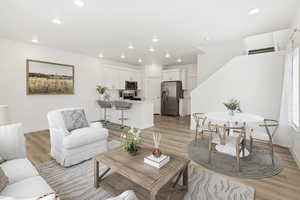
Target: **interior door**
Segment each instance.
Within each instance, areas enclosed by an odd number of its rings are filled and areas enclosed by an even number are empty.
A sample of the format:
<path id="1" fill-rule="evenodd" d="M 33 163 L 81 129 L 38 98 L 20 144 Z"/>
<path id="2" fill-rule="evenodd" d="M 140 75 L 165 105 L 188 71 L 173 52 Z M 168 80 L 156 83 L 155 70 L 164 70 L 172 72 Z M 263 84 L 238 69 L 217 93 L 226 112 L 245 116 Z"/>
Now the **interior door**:
<path id="1" fill-rule="evenodd" d="M 154 114 L 160 114 L 161 108 L 161 100 L 160 96 L 161 86 L 161 79 L 160 77 L 157 77 L 153 78 L 149 78 L 147 79 L 146 92 L 146 96 L 147 100 L 151 101 L 154 105 Z"/>

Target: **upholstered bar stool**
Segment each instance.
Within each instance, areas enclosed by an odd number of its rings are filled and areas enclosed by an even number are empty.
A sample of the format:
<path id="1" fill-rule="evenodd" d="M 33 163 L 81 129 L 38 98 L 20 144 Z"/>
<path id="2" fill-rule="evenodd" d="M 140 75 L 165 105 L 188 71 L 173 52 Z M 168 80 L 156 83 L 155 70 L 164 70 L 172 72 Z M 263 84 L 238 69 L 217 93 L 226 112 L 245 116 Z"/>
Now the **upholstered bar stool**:
<path id="1" fill-rule="evenodd" d="M 106 124 L 110 121 L 107 121 L 107 109 L 111 109 L 112 107 L 112 103 L 111 101 L 97 100 L 98 105 L 103 109 L 104 109 L 104 124 Z"/>
<path id="2" fill-rule="evenodd" d="M 125 118 L 124 115 L 124 111 L 131 109 L 132 103 L 124 101 L 114 101 L 114 105 L 116 109 L 117 110 L 121 111 L 121 118 L 118 119 L 121 120 L 121 128 L 122 130 L 125 126 L 124 125 L 124 120 L 128 120 L 128 118 Z"/>

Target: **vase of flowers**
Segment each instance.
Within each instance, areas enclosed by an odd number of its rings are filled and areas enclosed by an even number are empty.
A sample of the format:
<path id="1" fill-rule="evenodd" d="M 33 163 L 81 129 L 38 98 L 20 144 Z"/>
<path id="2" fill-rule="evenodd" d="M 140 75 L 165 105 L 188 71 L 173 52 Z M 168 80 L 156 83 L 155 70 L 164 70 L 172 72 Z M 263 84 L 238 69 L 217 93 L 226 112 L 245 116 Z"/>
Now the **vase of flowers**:
<path id="1" fill-rule="evenodd" d="M 234 99 L 230 99 L 227 103 L 223 103 L 225 107 L 226 107 L 229 112 L 229 115 L 234 116 L 235 112 L 242 112 L 241 108 L 240 107 L 240 102 L 238 100 Z"/>
<path id="2" fill-rule="evenodd" d="M 100 96 L 100 100 L 104 100 L 102 99 L 106 98 L 107 94 L 109 97 L 109 94 L 107 92 L 107 88 L 103 86 L 99 85 L 97 85 L 96 88 L 96 90 Z"/>
<path id="3" fill-rule="evenodd" d="M 122 144 L 124 152 L 128 152 L 131 155 L 135 155 L 137 154 L 139 149 L 140 149 L 140 133 L 141 131 L 139 129 L 131 128 L 130 129 L 123 130 L 125 131 L 121 134 L 121 137 L 123 140 Z"/>
<path id="4" fill-rule="evenodd" d="M 161 135 L 160 132 L 154 132 L 153 135 L 154 146 L 155 148 L 153 152 L 152 153 L 155 157 L 159 158 L 162 154 L 162 153 L 159 148 L 160 143 L 161 139 Z"/>

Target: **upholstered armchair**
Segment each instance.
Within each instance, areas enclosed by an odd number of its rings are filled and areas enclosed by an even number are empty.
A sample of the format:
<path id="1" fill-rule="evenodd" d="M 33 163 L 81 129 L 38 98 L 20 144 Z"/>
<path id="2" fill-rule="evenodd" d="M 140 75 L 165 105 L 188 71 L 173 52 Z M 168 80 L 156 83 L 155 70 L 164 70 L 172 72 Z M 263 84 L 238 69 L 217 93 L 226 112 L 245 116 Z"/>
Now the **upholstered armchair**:
<path id="1" fill-rule="evenodd" d="M 71 113 L 80 111 L 84 113 L 83 108 L 66 108 L 68 109 L 63 109 L 52 111 L 48 113 L 48 120 L 50 133 L 51 151 L 51 156 L 59 163 L 63 166 L 66 167 L 77 164 L 83 161 L 87 160 L 91 158 L 95 155 L 102 152 L 107 151 L 108 147 L 108 130 L 102 127 L 102 124 L 99 122 L 89 124 L 86 120 L 86 125 L 81 128 L 75 126 L 74 130 L 69 130 L 70 124 L 72 127 L 72 122 L 77 126 L 82 124 L 81 119 L 76 119 L 76 115 L 74 113 L 75 119 L 69 120 L 69 122 L 66 121 L 65 113 L 67 112 Z"/>

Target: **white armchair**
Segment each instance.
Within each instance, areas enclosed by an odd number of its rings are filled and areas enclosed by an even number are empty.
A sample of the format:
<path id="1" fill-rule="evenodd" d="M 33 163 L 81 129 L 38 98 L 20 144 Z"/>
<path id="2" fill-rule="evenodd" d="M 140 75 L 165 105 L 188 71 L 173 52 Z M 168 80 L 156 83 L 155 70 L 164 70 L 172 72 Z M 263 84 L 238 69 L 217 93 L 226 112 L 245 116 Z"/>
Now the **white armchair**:
<path id="1" fill-rule="evenodd" d="M 66 167 L 77 164 L 83 161 L 87 160 L 91 158 L 95 155 L 102 152 L 107 151 L 108 147 L 108 130 L 102 127 L 102 124 L 98 122 L 89 124 L 89 127 L 82 128 L 73 130 L 74 131 L 69 132 L 66 128 L 62 113 L 63 111 L 82 110 L 82 108 L 66 108 L 68 109 L 63 109 L 52 111 L 48 113 L 48 120 L 50 133 L 51 149 L 51 156 L 59 163 L 63 166 Z"/>

